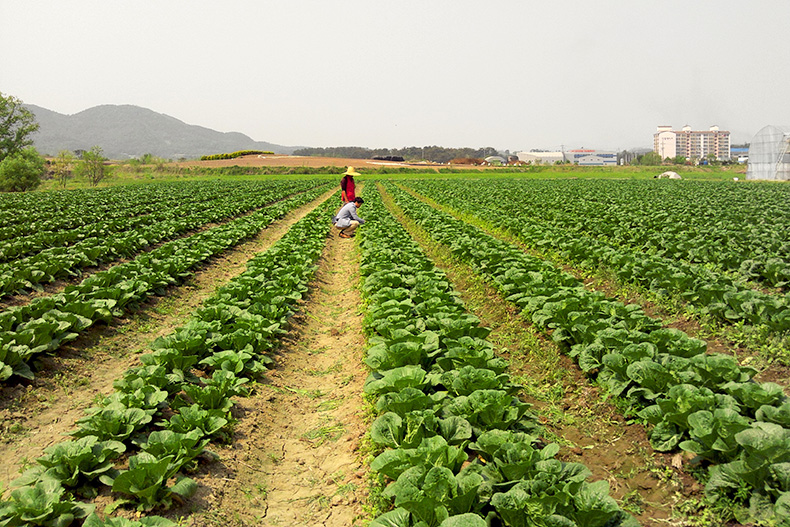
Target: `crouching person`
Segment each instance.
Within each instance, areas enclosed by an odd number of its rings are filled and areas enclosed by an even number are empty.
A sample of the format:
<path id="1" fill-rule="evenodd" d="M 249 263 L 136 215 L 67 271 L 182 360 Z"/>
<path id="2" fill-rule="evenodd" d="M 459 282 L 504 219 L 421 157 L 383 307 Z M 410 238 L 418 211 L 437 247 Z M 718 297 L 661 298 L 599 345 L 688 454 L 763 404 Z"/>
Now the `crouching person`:
<path id="1" fill-rule="evenodd" d="M 360 197 L 355 197 L 354 200 L 349 202 L 344 205 L 333 219 L 334 227 L 338 229 L 340 238 L 350 238 L 354 236 L 354 232 L 360 224 L 364 224 L 365 220 L 361 218 L 357 215 L 357 210 L 365 201 Z"/>

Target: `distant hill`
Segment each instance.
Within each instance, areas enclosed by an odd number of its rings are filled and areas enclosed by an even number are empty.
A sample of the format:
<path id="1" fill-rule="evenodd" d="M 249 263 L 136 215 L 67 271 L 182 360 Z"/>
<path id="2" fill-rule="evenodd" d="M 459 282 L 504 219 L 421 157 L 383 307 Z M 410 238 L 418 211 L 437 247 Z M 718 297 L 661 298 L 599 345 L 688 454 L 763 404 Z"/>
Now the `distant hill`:
<path id="1" fill-rule="evenodd" d="M 27 108 L 35 115 L 40 127 L 39 132 L 33 136 L 34 145 L 41 154 L 55 155 L 62 150 L 87 150 L 96 145 L 101 147 L 106 158 L 122 160 L 148 154 L 168 159 L 186 158 L 191 159 L 204 155 L 246 150 L 263 150 L 283 154 L 291 154 L 296 148 L 258 141 L 238 132 L 220 132 L 199 126 L 187 124 L 175 118 L 141 107 L 130 105 L 103 105 L 94 107 L 72 115 L 65 115 L 41 107 L 27 104 Z"/>

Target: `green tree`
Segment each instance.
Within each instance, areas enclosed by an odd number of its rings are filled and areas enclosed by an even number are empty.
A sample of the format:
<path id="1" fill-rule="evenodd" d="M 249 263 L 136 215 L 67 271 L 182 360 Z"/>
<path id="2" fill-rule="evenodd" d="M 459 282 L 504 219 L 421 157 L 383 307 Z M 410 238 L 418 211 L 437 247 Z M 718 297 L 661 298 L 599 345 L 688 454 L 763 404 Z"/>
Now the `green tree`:
<path id="1" fill-rule="evenodd" d="M 39 129 L 39 125 L 35 120 L 35 116 L 23 106 L 23 102 L 14 96 L 0 94 L 0 162 L 12 155 L 20 152 L 26 147 L 32 145 L 31 135 Z"/>
<path id="2" fill-rule="evenodd" d="M 93 186 L 97 186 L 109 173 L 109 168 L 103 163 L 108 159 L 104 157 L 102 148 L 98 146 L 94 146 L 88 151 L 84 151 L 82 155 L 82 160 L 76 168 L 76 172 L 80 177 L 84 177 Z"/>
<path id="3" fill-rule="evenodd" d="M 53 163 L 53 170 L 55 179 L 60 183 L 63 188 L 65 188 L 68 180 L 71 176 L 74 163 L 74 156 L 69 150 L 61 150 L 58 154 Z"/>
<path id="4" fill-rule="evenodd" d="M 686 163 L 686 158 L 683 156 L 679 155 L 672 159 L 673 163 L 677 165 L 685 165 Z"/>
<path id="5" fill-rule="evenodd" d="M 22 192 L 35 189 L 41 184 L 41 178 L 45 171 L 45 161 L 32 146 L 27 148 L 6 157 L 0 163 L 0 191 L 9 192 Z"/>
<path id="6" fill-rule="evenodd" d="M 662 164 L 662 160 L 660 155 L 655 152 L 648 152 L 644 154 L 639 156 L 638 156 L 634 163 L 638 165 L 653 166 L 657 166 Z"/>

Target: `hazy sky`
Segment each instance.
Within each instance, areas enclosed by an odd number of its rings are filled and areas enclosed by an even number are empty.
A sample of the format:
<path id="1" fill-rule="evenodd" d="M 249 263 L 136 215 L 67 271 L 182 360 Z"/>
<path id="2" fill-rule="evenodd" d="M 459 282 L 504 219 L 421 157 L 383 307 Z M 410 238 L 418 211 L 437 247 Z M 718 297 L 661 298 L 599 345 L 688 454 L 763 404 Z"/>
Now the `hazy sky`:
<path id="1" fill-rule="evenodd" d="M 67 115 L 101 104 L 133 104 L 220 131 L 239 131 L 259 140 L 283 145 L 392 147 L 435 145 L 450 147 L 493 147 L 515 151 L 536 148 L 650 148 L 657 124 L 707 129 L 714 124 L 732 132 L 732 142 L 747 141 L 766 124 L 790 125 L 790 0 L 543 0 L 418 0 L 290 0 L 284 1 L 126 0 L 0 0 L 0 92 Z"/>

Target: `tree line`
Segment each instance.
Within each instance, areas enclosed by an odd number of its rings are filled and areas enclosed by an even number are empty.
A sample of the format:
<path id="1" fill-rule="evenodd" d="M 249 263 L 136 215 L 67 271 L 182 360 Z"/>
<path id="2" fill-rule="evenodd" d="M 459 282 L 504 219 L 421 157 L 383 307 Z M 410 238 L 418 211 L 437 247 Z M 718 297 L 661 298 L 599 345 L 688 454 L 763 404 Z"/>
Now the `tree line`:
<path id="1" fill-rule="evenodd" d="M 396 149 L 382 148 L 373 149 L 364 147 L 347 146 L 331 147 L 313 147 L 297 149 L 293 155 L 320 157 L 363 159 L 369 159 L 387 157 L 401 157 L 406 161 L 427 161 L 444 164 L 459 158 L 483 158 L 498 154 L 497 148 L 485 147 L 476 149 L 470 148 L 448 148 L 433 145 L 421 147 L 413 146 Z"/>
<path id="2" fill-rule="evenodd" d="M 649 151 L 636 157 L 630 164 L 634 165 L 651 166 L 657 166 L 669 164 L 677 165 L 700 164 L 717 165 L 737 163 L 737 160 L 730 159 L 726 160 L 719 160 L 715 154 L 710 153 L 703 159 L 688 159 L 683 156 L 668 157 L 663 160 L 657 152 Z"/>

